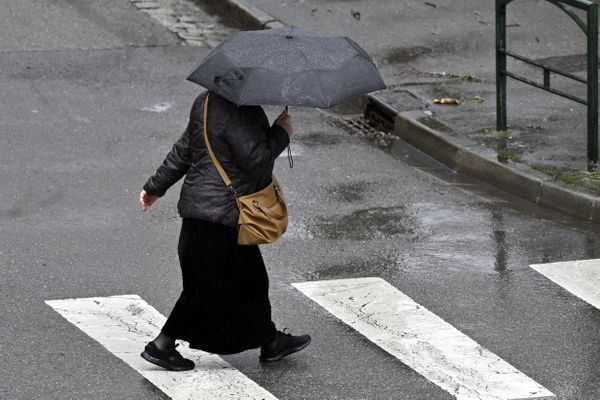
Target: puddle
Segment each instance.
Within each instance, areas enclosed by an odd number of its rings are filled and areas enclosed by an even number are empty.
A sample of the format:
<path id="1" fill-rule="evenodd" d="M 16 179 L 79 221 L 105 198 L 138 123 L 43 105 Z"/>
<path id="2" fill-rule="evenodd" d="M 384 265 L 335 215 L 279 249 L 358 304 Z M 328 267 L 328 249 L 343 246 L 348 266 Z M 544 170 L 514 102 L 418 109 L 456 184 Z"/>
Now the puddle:
<path id="1" fill-rule="evenodd" d="M 404 256 L 398 250 L 393 250 L 374 255 L 367 258 L 355 258 L 332 263 L 326 263 L 319 265 L 315 265 L 316 269 L 303 274 L 303 278 L 310 280 L 314 280 L 333 279 L 342 277 L 345 278 L 354 278 L 368 276 L 385 276 L 392 272 L 405 271 L 404 262 Z"/>
<path id="2" fill-rule="evenodd" d="M 430 54 L 433 50 L 430 48 L 419 46 L 414 47 L 401 47 L 392 49 L 385 54 L 383 58 L 385 61 L 391 64 L 400 64 L 412 61 L 424 55 Z"/>
<path id="3" fill-rule="evenodd" d="M 333 188 L 332 193 L 338 200 L 346 202 L 354 202 L 361 201 L 364 197 L 364 195 L 368 188 L 370 183 L 362 181 L 364 182 L 357 182 L 342 184 L 337 185 Z"/>
<path id="4" fill-rule="evenodd" d="M 299 142 L 308 147 L 326 146 L 330 145 L 334 145 L 338 144 L 342 142 L 342 138 L 338 135 L 333 134 L 322 131 L 312 132 L 305 136 L 298 136 L 297 138 Z"/>
<path id="5" fill-rule="evenodd" d="M 315 236 L 327 239 L 336 240 L 369 240 L 390 238 L 396 236 L 404 236 L 412 240 L 418 238 L 420 234 L 419 230 L 412 219 L 406 215 L 406 211 L 404 207 L 399 207 L 377 208 L 365 209 L 356 211 L 348 215 L 329 218 L 317 224 L 315 231 Z"/>
<path id="6" fill-rule="evenodd" d="M 587 54 L 575 54 L 573 55 L 555 56 L 544 58 L 537 59 L 536 61 L 563 71 L 572 73 L 576 72 L 585 71 L 587 67 Z"/>
<path id="7" fill-rule="evenodd" d="M 382 258 L 373 258 L 375 259 L 357 260 L 352 260 L 347 262 L 336 264 L 326 264 L 319 266 L 318 270 L 307 272 L 304 276 L 305 279 L 310 280 L 316 280 L 329 279 L 338 277 L 353 278 L 364 276 L 372 274 L 373 270 L 381 271 L 383 269 L 388 269 L 393 261 Z"/>

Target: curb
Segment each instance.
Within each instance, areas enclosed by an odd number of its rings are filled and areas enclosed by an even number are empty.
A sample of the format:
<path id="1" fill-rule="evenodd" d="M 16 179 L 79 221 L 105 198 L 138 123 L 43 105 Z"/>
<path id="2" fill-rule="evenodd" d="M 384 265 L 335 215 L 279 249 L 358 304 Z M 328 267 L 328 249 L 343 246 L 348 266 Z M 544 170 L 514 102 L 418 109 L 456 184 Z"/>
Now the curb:
<path id="1" fill-rule="evenodd" d="M 445 125 L 420 111 L 399 112 L 378 95 L 365 95 L 355 103 L 361 105 L 365 114 L 369 111 L 376 114 L 377 118 L 393 123 L 393 133 L 416 148 L 456 171 L 523 198 L 538 205 L 553 209 L 584 220 L 600 223 L 600 198 L 574 191 L 556 184 L 549 177 L 541 176 L 537 178 L 533 170 L 523 171 L 480 155 L 442 132 L 433 129 L 423 123 L 427 119 L 433 122 L 436 127 Z M 263 10 L 248 3 L 248 0 L 196 0 L 206 3 L 224 14 L 229 15 L 243 25 L 252 29 L 268 29 L 286 26 L 283 22 L 271 16 Z"/>
<path id="2" fill-rule="evenodd" d="M 433 119 L 421 111 L 410 111 L 397 114 L 394 126 L 394 134 L 413 146 L 458 172 L 489 184 L 507 192 L 517 195 L 536 204 L 550 208 L 578 218 L 598 223 L 600 219 L 600 199 L 586 194 L 580 193 L 558 185 L 551 178 L 540 175 L 539 179 L 535 173 L 525 166 L 527 170 L 521 170 L 480 155 L 454 140 L 450 136 L 426 126 L 423 122 Z M 434 120 L 438 125 L 440 121 Z"/>
<path id="3" fill-rule="evenodd" d="M 286 26 L 282 22 L 266 13 L 261 9 L 252 5 L 246 0 L 197 0 L 212 7 L 212 8 L 229 17 L 246 27 L 252 29 L 271 29 Z"/>

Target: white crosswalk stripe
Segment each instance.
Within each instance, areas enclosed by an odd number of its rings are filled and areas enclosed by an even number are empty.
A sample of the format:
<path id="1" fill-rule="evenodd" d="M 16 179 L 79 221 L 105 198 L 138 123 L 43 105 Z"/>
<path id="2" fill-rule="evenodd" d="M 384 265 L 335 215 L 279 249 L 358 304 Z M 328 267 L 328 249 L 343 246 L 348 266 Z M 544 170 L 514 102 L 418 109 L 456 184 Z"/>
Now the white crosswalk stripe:
<path id="1" fill-rule="evenodd" d="M 377 278 L 359 278 L 327 281 L 296 283 L 295 287 L 335 316 L 358 331 L 379 346 L 431 381 L 452 394 L 459 400 L 523 399 L 551 399 L 555 397 L 552 393 L 494 354 L 490 352 L 440 318 L 412 300 L 384 280 Z"/>
<path id="2" fill-rule="evenodd" d="M 600 259 L 592 259 L 590 260 L 584 260 L 531 265 L 531 267 L 551 280 L 567 290 L 595 307 L 600 309 Z"/>
<path id="3" fill-rule="evenodd" d="M 338 318 L 426 378 L 460 400 L 555 399 L 551 392 L 496 355 L 487 350 L 379 277 L 296 283 L 292 285 Z M 153 366 L 141 358 L 139 354 L 147 342 L 155 337 L 165 320 L 164 316 L 137 295 L 85 298 L 47 301 L 48 305 L 146 378 L 174 400 L 187 400 L 200 398 L 209 400 L 234 399 L 277 399 L 273 395 L 216 355 L 189 349 L 184 345 L 178 348 L 185 357 L 195 361 L 196 367 L 193 371 L 173 373 Z M 536 265 L 532 267 L 585 300 L 600 308 L 600 295 L 597 289 L 600 278 L 600 259 L 575 262 Z"/>
<path id="4" fill-rule="evenodd" d="M 193 371 L 179 372 L 170 372 L 154 366 L 141 358 L 140 354 L 146 343 L 154 338 L 165 321 L 165 317 L 138 296 L 134 295 L 45 301 L 54 309 L 70 322 L 97 341 L 112 353 L 133 368 L 174 400 L 184 400 L 201 399 L 205 400 L 246 399 L 277 400 L 274 396 L 218 356 L 199 351 L 191 351 L 183 345 L 178 348 L 184 357 L 192 359 L 197 365 Z"/>

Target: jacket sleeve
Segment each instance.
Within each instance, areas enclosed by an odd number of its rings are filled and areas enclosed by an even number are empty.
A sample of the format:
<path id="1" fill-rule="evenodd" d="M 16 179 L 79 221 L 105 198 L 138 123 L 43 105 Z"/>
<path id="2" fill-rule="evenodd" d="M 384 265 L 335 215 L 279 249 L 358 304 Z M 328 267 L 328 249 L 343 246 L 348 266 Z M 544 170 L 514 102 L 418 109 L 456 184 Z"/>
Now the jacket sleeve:
<path id="1" fill-rule="evenodd" d="M 185 175 L 190 166 L 191 162 L 190 136 L 193 125 L 191 118 L 188 126 L 182 135 L 174 144 L 171 150 L 153 176 L 148 179 L 143 188 L 147 193 L 160 197 L 164 195 L 169 188 Z"/>
<path id="2" fill-rule="evenodd" d="M 246 118 L 243 124 L 227 128 L 224 133 L 224 137 L 229 144 L 232 152 L 233 163 L 237 165 L 241 170 L 249 174 L 261 173 L 267 168 L 269 168 L 288 145 L 290 141 L 287 133 L 285 129 L 278 125 L 269 126 L 264 112 L 261 109 L 262 115 L 252 118 Z"/>

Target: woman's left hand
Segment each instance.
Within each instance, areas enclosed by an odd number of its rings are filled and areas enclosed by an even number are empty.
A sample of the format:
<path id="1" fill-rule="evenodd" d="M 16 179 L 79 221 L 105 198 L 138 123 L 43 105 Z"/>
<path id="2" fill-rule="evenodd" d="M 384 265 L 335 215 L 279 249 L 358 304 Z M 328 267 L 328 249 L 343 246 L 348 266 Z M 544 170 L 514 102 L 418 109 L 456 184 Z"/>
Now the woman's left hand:
<path id="1" fill-rule="evenodd" d="M 144 190 L 142 190 L 139 197 L 140 204 L 143 211 L 147 211 L 148 208 L 154 204 L 159 197 L 148 193 Z"/>
<path id="2" fill-rule="evenodd" d="M 273 123 L 280 126 L 285 129 L 289 137 L 291 138 L 294 132 L 292 119 L 291 117 L 286 110 L 281 113 L 276 119 Z"/>

